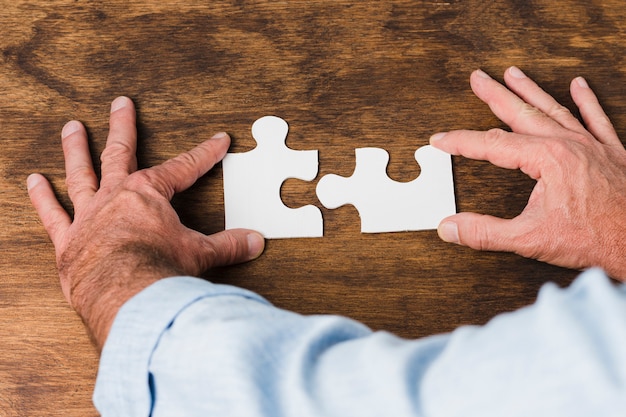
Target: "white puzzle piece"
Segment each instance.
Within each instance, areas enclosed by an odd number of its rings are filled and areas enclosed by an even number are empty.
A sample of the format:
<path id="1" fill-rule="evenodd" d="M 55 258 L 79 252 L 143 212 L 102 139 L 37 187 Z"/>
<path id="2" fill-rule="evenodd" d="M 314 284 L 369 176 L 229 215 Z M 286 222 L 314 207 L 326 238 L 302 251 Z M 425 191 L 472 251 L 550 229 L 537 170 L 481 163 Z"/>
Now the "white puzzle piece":
<path id="1" fill-rule="evenodd" d="M 361 232 L 371 233 L 436 229 L 442 219 L 456 212 L 451 161 L 450 155 L 429 145 L 416 149 L 415 158 L 421 169 L 421 173 L 415 180 L 404 183 L 395 181 L 389 178 L 386 172 L 389 156 L 385 150 L 377 148 L 364 148 L 356 149 L 356 166 L 353 175 L 347 178 L 331 174 L 325 176 L 319 181 L 316 190 L 320 202 L 330 210 L 346 204 L 355 206 L 361 218 Z"/>
<path id="2" fill-rule="evenodd" d="M 288 131 L 288 125 L 283 119 L 273 116 L 259 118 L 252 126 L 252 135 L 257 143 L 257 147 L 249 152 L 227 154 L 223 161 L 224 199 L 225 207 L 225 229 L 244 228 L 256 230 L 268 238 L 323 237 L 323 224 L 321 212 L 317 207 L 310 205 L 294 209 L 284 206 L 280 196 L 280 190 L 284 181 L 289 178 L 295 178 L 311 182 L 316 177 L 318 170 L 318 150 L 297 151 L 288 148 L 285 143 Z"/>

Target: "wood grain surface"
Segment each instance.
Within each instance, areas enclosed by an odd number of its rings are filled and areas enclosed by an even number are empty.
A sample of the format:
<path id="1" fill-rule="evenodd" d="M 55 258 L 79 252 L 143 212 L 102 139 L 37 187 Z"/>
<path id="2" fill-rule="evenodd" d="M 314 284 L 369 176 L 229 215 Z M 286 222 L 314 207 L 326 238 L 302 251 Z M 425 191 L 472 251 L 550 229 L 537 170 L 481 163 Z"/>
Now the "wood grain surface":
<path id="1" fill-rule="evenodd" d="M 626 128 L 625 11 L 622 0 L 595 0 L 339 1 L 165 1 L 1 0 L 0 12 L 0 245 L 0 416 L 96 416 L 91 400 L 98 359 L 77 316 L 66 306 L 58 286 L 53 248 L 29 202 L 24 184 L 29 172 L 42 172 L 51 180 L 68 209 L 59 133 L 66 120 L 79 119 L 87 125 L 96 161 L 106 141 L 109 101 L 122 94 L 132 97 L 138 106 L 141 166 L 158 164 L 224 129 L 234 137 L 232 152 L 245 151 L 255 147 L 249 129 L 256 118 L 270 114 L 284 118 L 291 125 L 287 143 L 294 149 L 319 149 L 320 173 L 314 182 L 287 180 L 282 189 L 283 200 L 291 207 L 319 203 L 314 192 L 317 181 L 328 172 L 349 176 L 354 168 L 354 148 L 367 146 L 382 147 L 390 152 L 389 176 L 408 181 L 420 173 L 412 153 L 435 132 L 450 129 L 504 127 L 470 91 L 468 77 L 479 66 L 499 80 L 507 66 L 518 65 L 570 109 L 574 107 L 567 91 L 571 78 L 585 75 L 622 137 Z M 452 330 L 459 325 L 484 323 L 496 314 L 531 304 L 544 281 L 567 285 L 577 273 L 508 254 L 477 252 L 441 242 L 434 231 L 368 235 L 360 234 L 357 210 L 349 206 L 334 210 L 323 210 L 325 235 L 322 239 L 269 240 L 265 254 L 256 262 L 207 272 L 207 278 L 253 289 L 281 307 L 304 313 L 343 314 L 406 337 L 418 337 Z M 533 185 L 523 174 L 456 157 L 453 161 L 458 211 L 480 212 L 511 218 L 521 211 Z M 223 229 L 223 196 L 220 166 L 173 200 L 185 224 L 208 234 Z"/>

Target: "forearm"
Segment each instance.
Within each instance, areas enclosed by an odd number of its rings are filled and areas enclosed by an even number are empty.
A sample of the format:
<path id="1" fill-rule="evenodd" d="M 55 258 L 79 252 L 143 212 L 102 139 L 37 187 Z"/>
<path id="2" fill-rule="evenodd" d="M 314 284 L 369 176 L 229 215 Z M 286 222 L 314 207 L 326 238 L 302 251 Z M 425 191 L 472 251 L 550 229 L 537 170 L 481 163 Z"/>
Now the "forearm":
<path id="1" fill-rule="evenodd" d="M 230 415 L 367 416 L 390 415 L 504 415 L 515 409 L 518 415 L 587 415 L 619 408 L 626 378 L 626 364 L 621 359 L 619 340 L 626 336 L 626 291 L 617 289 L 598 271 L 592 271 L 565 291 L 554 286 L 543 290 L 535 306 L 497 318 L 484 327 L 465 327 L 451 334 L 408 342 L 383 332 L 374 333 L 350 319 L 328 316 L 305 317 L 272 307 L 253 294 L 240 289 L 203 282 L 189 278 L 172 278 L 151 286 L 124 306 L 114 325 L 110 340 L 104 350 L 94 399 L 102 415 Z M 111 386 L 120 397 L 111 394 Z M 127 395 L 137 391 L 137 397 Z"/>

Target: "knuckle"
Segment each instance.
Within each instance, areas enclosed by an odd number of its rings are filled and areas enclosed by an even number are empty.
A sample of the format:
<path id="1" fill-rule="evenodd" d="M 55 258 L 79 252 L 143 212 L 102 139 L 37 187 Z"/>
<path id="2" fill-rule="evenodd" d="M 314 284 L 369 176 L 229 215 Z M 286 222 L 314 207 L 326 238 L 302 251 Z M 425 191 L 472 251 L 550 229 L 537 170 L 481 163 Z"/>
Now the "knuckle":
<path id="1" fill-rule="evenodd" d="M 218 247 L 213 244 L 205 244 L 202 256 L 196 256 L 192 261 L 197 265 L 197 269 L 199 272 L 203 272 L 220 265 L 220 259 L 221 259 Z"/>
<path id="2" fill-rule="evenodd" d="M 65 181 L 66 189 L 71 201 L 76 204 L 81 195 L 86 193 L 93 196 L 97 191 L 97 179 L 94 178 L 93 172 L 90 172 L 86 170 L 74 170 L 71 174 L 66 177 Z"/>
<path id="3" fill-rule="evenodd" d="M 127 177 L 124 182 L 125 186 L 130 190 L 137 191 L 143 190 L 151 186 L 154 180 L 148 171 L 142 170 L 143 171 L 138 171 Z"/>
<path id="4" fill-rule="evenodd" d="M 232 233 L 224 233 L 218 241 L 214 240 L 211 240 L 209 245 L 207 245 L 207 255 L 205 259 L 208 261 L 207 269 L 214 266 L 229 265 L 241 260 L 244 250 L 239 239 Z"/>
<path id="5" fill-rule="evenodd" d="M 125 178 L 124 183 L 125 188 L 136 193 L 144 195 L 153 198 L 165 197 L 169 199 L 174 193 L 172 188 L 164 177 L 158 172 L 151 169 L 147 169 L 145 170 L 137 171 Z"/>
<path id="6" fill-rule="evenodd" d="M 68 189 L 74 188 L 80 185 L 84 180 L 93 176 L 93 171 L 90 167 L 84 166 L 78 166 L 69 171 L 66 176 L 65 183 Z"/>
<path id="7" fill-rule="evenodd" d="M 103 151 L 100 158 L 103 164 L 111 162 L 114 162 L 126 160 L 128 155 L 133 155 L 135 151 L 133 147 L 132 148 L 130 144 L 122 142 L 118 142 L 111 144 L 107 145 Z"/>
<path id="8" fill-rule="evenodd" d="M 224 257 L 224 261 L 231 264 L 239 260 L 242 256 L 243 252 L 243 248 L 239 240 L 235 235 L 231 233 L 226 234 L 224 249 L 225 250 Z"/>
<path id="9" fill-rule="evenodd" d="M 546 152 L 544 154 L 544 158 L 549 158 L 557 165 L 567 167 L 572 167 L 578 165 L 588 157 L 584 156 L 589 152 L 586 145 L 589 143 L 589 138 L 582 134 L 578 133 L 571 133 L 573 134 L 566 139 L 561 139 L 555 138 L 545 141 Z"/>
<path id="10" fill-rule="evenodd" d="M 572 114 L 568 108 L 558 103 L 554 103 L 547 111 L 547 113 L 549 116 L 558 120 L 559 119 L 572 116 Z"/>
<path id="11" fill-rule="evenodd" d="M 485 140 L 487 141 L 496 142 L 503 138 L 508 132 L 500 128 L 494 128 L 487 130 L 485 133 Z"/>
<path id="12" fill-rule="evenodd" d="M 141 170 L 143 171 L 138 171 L 127 177 L 124 184 L 127 189 L 139 194 L 143 194 L 154 197 L 166 195 L 169 191 L 169 188 L 159 175 L 150 170 Z"/>
<path id="13" fill-rule="evenodd" d="M 507 131 L 500 128 L 494 128 L 487 131 L 484 138 L 485 144 L 484 142 L 485 147 L 488 151 L 490 156 L 506 154 L 509 154 L 516 151 L 520 147 L 519 141 L 510 140 L 510 132 Z"/>
<path id="14" fill-rule="evenodd" d="M 61 229 L 62 219 L 66 214 L 64 210 L 60 208 L 54 208 L 45 213 L 41 214 L 41 220 L 46 230 L 51 237 L 55 235 L 57 231 Z"/>
<path id="15" fill-rule="evenodd" d="M 164 165 L 169 166 L 169 171 L 173 173 L 194 173 L 194 175 L 198 176 L 202 162 L 200 155 L 193 151 L 189 151 L 181 154 L 172 159 L 167 161 Z"/>
<path id="16" fill-rule="evenodd" d="M 594 143 L 597 141 L 590 134 L 586 134 L 578 132 L 572 132 L 569 136 L 570 141 L 573 141 L 574 143 L 578 143 L 587 144 Z"/>
<path id="17" fill-rule="evenodd" d="M 530 104 L 526 103 L 523 103 L 520 110 L 520 114 L 523 116 L 528 116 L 545 115 L 545 114 L 535 107 Z"/>
<path id="18" fill-rule="evenodd" d="M 488 250 L 491 246 L 491 236 L 488 228 L 480 227 L 479 224 L 472 224 L 468 234 L 471 236 L 471 241 L 468 242 L 468 246 L 478 250 Z"/>
<path id="19" fill-rule="evenodd" d="M 500 128 L 490 128 L 486 133 L 490 136 L 495 137 L 493 138 L 498 138 L 506 134 L 507 133 L 504 129 Z"/>
<path id="20" fill-rule="evenodd" d="M 564 249 L 561 236 L 564 235 L 559 229 L 546 224 L 540 224 L 530 228 L 526 233 L 516 238 L 517 243 L 515 253 L 519 255 L 527 258 L 540 260 L 546 262 L 550 262 L 556 258 L 558 253 Z"/>
<path id="21" fill-rule="evenodd" d="M 537 108 L 527 103 L 523 103 L 520 110 L 515 117 L 515 125 L 527 125 L 531 120 L 533 124 L 543 125 L 553 121 L 551 116 Z"/>
<path id="22" fill-rule="evenodd" d="M 195 153 L 191 152 L 186 152 L 177 156 L 173 161 L 174 161 L 188 167 L 193 167 L 197 166 L 200 162 L 199 158 L 198 157 Z"/>
<path id="23" fill-rule="evenodd" d="M 600 125 L 601 124 L 606 127 L 613 129 L 614 127 L 613 123 L 611 121 L 607 116 L 603 114 L 604 115 L 599 116 L 597 121 Z"/>
<path id="24" fill-rule="evenodd" d="M 545 141 L 544 146 L 548 154 L 554 157 L 558 160 L 559 157 L 562 157 L 569 153 L 568 148 L 564 140 L 559 139 L 555 138 L 550 139 Z"/>

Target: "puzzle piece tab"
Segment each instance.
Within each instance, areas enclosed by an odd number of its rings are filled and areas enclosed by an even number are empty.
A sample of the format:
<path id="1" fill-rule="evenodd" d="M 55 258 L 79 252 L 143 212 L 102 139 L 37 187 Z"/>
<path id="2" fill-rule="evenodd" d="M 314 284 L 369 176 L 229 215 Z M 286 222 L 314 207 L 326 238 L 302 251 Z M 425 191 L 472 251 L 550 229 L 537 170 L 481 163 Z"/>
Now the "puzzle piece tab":
<path id="1" fill-rule="evenodd" d="M 249 152 L 227 154 L 223 161 L 224 199 L 225 209 L 225 229 L 247 228 L 259 231 L 267 238 L 319 237 L 323 236 L 323 224 L 321 212 L 317 207 L 310 205 L 294 209 L 286 207 L 281 200 L 280 191 L 283 182 L 288 178 L 295 178 L 311 182 L 316 176 L 318 171 L 318 150 L 298 151 L 290 149 L 285 145 L 289 125 L 282 119 L 274 116 L 267 116 L 259 119 L 252 125 L 252 135 L 257 143 L 257 147 Z"/>
<path id="2" fill-rule="evenodd" d="M 352 176 L 347 178 L 331 174 L 324 176 L 319 182 L 316 189 L 319 200 L 326 208 L 333 209 L 346 204 L 355 206 L 361 218 L 361 232 L 371 233 L 436 229 L 442 219 L 456 212 L 451 162 L 451 156 L 429 145 L 416 149 L 415 158 L 421 169 L 421 173 L 415 180 L 404 183 L 395 181 L 389 178 L 386 172 L 389 156 L 385 150 L 377 148 L 364 148 L 356 149 L 356 167 Z"/>

